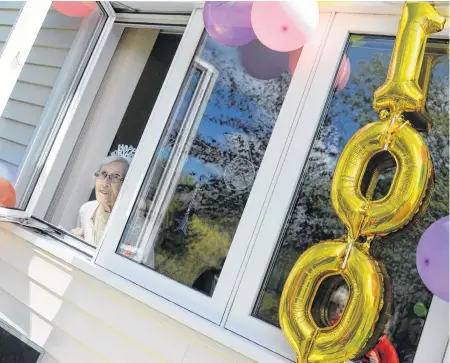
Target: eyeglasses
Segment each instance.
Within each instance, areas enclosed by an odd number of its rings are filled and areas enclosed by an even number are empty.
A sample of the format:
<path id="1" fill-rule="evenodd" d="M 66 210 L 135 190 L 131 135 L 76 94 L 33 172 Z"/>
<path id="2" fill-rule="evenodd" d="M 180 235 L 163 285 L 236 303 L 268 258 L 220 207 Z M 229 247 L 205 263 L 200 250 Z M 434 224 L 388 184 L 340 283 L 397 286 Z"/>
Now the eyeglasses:
<path id="1" fill-rule="evenodd" d="M 99 180 L 103 180 L 107 179 L 112 183 L 119 183 L 123 181 L 124 181 L 124 177 L 118 174 L 109 174 L 105 172 L 100 173 L 98 172 L 97 172 L 93 175 Z"/>

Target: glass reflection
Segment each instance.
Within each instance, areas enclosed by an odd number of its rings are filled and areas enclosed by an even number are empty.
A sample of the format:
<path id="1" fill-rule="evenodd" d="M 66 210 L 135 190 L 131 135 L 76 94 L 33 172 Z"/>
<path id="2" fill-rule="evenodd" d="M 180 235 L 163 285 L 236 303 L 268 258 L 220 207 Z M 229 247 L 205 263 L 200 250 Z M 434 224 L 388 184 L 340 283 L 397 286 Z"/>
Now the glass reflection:
<path id="1" fill-rule="evenodd" d="M 341 151 L 352 135 L 361 127 L 378 119 L 378 115 L 372 108 L 373 92 L 384 82 L 394 43 L 394 38 L 357 35 L 352 35 L 343 62 L 349 61 L 350 74 L 345 87 L 337 85 L 334 90 L 309 155 L 291 213 L 287 220 L 285 233 L 280 241 L 280 249 L 274 257 L 259 298 L 253 312 L 254 316 L 278 327 L 278 315 L 279 301 L 284 284 L 293 265 L 301 253 L 313 244 L 323 240 L 336 238 L 346 233 L 343 225 L 334 213 L 330 198 L 330 190 L 333 173 Z M 448 87 L 449 83 L 448 44 L 428 41 L 426 55 L 435 57 L 427 100 L 427 107 L 432 117 L 433 127 L 430 132 L 422 134 L 431 153 L 435 169 L 435 191 L 426 214 L 412 222 L 404 229 L 372 242 L 372 256 L 384 263 L 391 277 L 393 286 L 393 306 L 392 317 L 386 330 L 386 335 L 380 342 L 384 348 L 395 349 L 402 363 L 412 363 L 423 328 L 432 296 L 422 283 L 415 267 L 415 252 L 418 241 L 426 228 L 439 218 L 449 214 L 449 177 L 448 152 L 449 138 Z M 395 170 L 389 169 L 379 177 L 375 192 L 375 199 L 387 195 Z M 333 309 L 339 311 L 346 302 L 346 288 L 341 286 L 341 292 L 334 296 Z M 363 361 L 376 358 L 367 356 Z"/>
<path id="2" fill-rule="evenodd" d="M 221 46 L 205 35 L 198 49 L 158 148 L 158 157 L 153 160 L 138 198 L 138 202 L 149 207 L 145 217 L 135 206 L 118 249 L 118 253 L 208 295 L 212 295 L 255 179 L 290 82 L 289 72 L 267 82 L 253 78 L 242 68 L 237 48 Z"/>

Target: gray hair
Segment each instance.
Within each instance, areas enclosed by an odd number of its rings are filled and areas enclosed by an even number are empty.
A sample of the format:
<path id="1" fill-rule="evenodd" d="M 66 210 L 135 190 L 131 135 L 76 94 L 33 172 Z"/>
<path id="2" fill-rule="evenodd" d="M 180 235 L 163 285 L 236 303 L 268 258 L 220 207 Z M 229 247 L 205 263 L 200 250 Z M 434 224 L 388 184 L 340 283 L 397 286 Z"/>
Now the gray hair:
<path id="1" fill-rule="evenodd" d="M 124 164 L 125 166 L 125 174 L 128 171 L 130 164 L 127 159 L 124 158 L 120 156 L 107 156 L 107 157 L 103 159 L 98 169 L 98 173 L 103 167 L 103 166 L 114 162 L 120 162 Z"/>
<path id="2" fill-rule="evenodd" d="M 333 292 L 330 298 L 331 301 L 342 306 L 344 306 L 348 303 L 349 293 L 348 289 L 345 285 L 341 285 L 337 290 Z"/>

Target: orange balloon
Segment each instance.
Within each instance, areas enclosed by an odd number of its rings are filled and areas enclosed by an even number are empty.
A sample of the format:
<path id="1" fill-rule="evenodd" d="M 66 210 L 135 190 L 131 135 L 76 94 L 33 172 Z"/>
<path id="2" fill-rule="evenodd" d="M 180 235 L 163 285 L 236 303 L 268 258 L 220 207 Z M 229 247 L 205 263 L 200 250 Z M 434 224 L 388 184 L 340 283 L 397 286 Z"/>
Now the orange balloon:
<path id="1" fill-rule="evenodd" d="M 97 5 L 95 1 L 53 1 L 52 3 L 53 7 L 61 13 L 67 16 L 74 17 L 85 17 L 91 14 L 95 9 Z"/>
<path id="2" fill-rule="evenodd" d="M 289 67 L 291 75 L 294 74 L 296 67 L 302 51 L 302 48 L 299 48 L 298 50 L 292 51 L 289 57 Z"/>
<path id="3" fill-rule="evenodd" d="M 339 92 L 343 90 L 349 80 L 350 76 L 351 69 L 350 62 L 347 56 L 345 55 L 344 55 L 336 78 L 335 85 L 337 88 L 336 92 Z"/>
<path id="4" fill-rule="evenodd" d="M 6 179 L 4 178 L 0 178 L 0 207 L 5 207 L 14 208 L 16 204 L 16 193 L 14 188 L 10 182 Z"/>

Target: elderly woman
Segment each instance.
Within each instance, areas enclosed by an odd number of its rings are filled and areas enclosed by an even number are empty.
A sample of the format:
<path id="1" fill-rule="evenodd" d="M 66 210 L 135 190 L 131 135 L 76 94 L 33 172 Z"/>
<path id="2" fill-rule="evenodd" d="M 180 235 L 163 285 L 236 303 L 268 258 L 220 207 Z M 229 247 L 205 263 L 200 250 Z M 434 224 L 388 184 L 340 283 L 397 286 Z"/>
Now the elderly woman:
<path id="1" fill-rule="evenodd" d="M 366 354 L 365 357 L 361 358 L 358 362 L 363 363 L 399 363 L 399 359 L 395 348 L 385 333 L 379 340 L 375 347 Z M 331 307 L 331 324 L 332 326 L 338 323 L 346 307 L 349 297 L 349 292 L 347 287 L 343 285 L 333 292 L 330 299 L 332 304 Z M 348 363 L 353 363 L 349 361 Z"/>
<path id="2" fill-rule="evenodd" d="M 80 208 L 77 227 L 71 231 L 74 235 L 83 239 L 89 243 L 98 246 L 103 234 L 103 232 L 119 193 L 126 175 L 129 168 L 129 161 L 123 157 L 119 156 L 108 156 L 103 161 L 97 173 L 95 173 L 96 178 L 95 189 L 96 200 L 90 201 L 86 203 Z"/>

